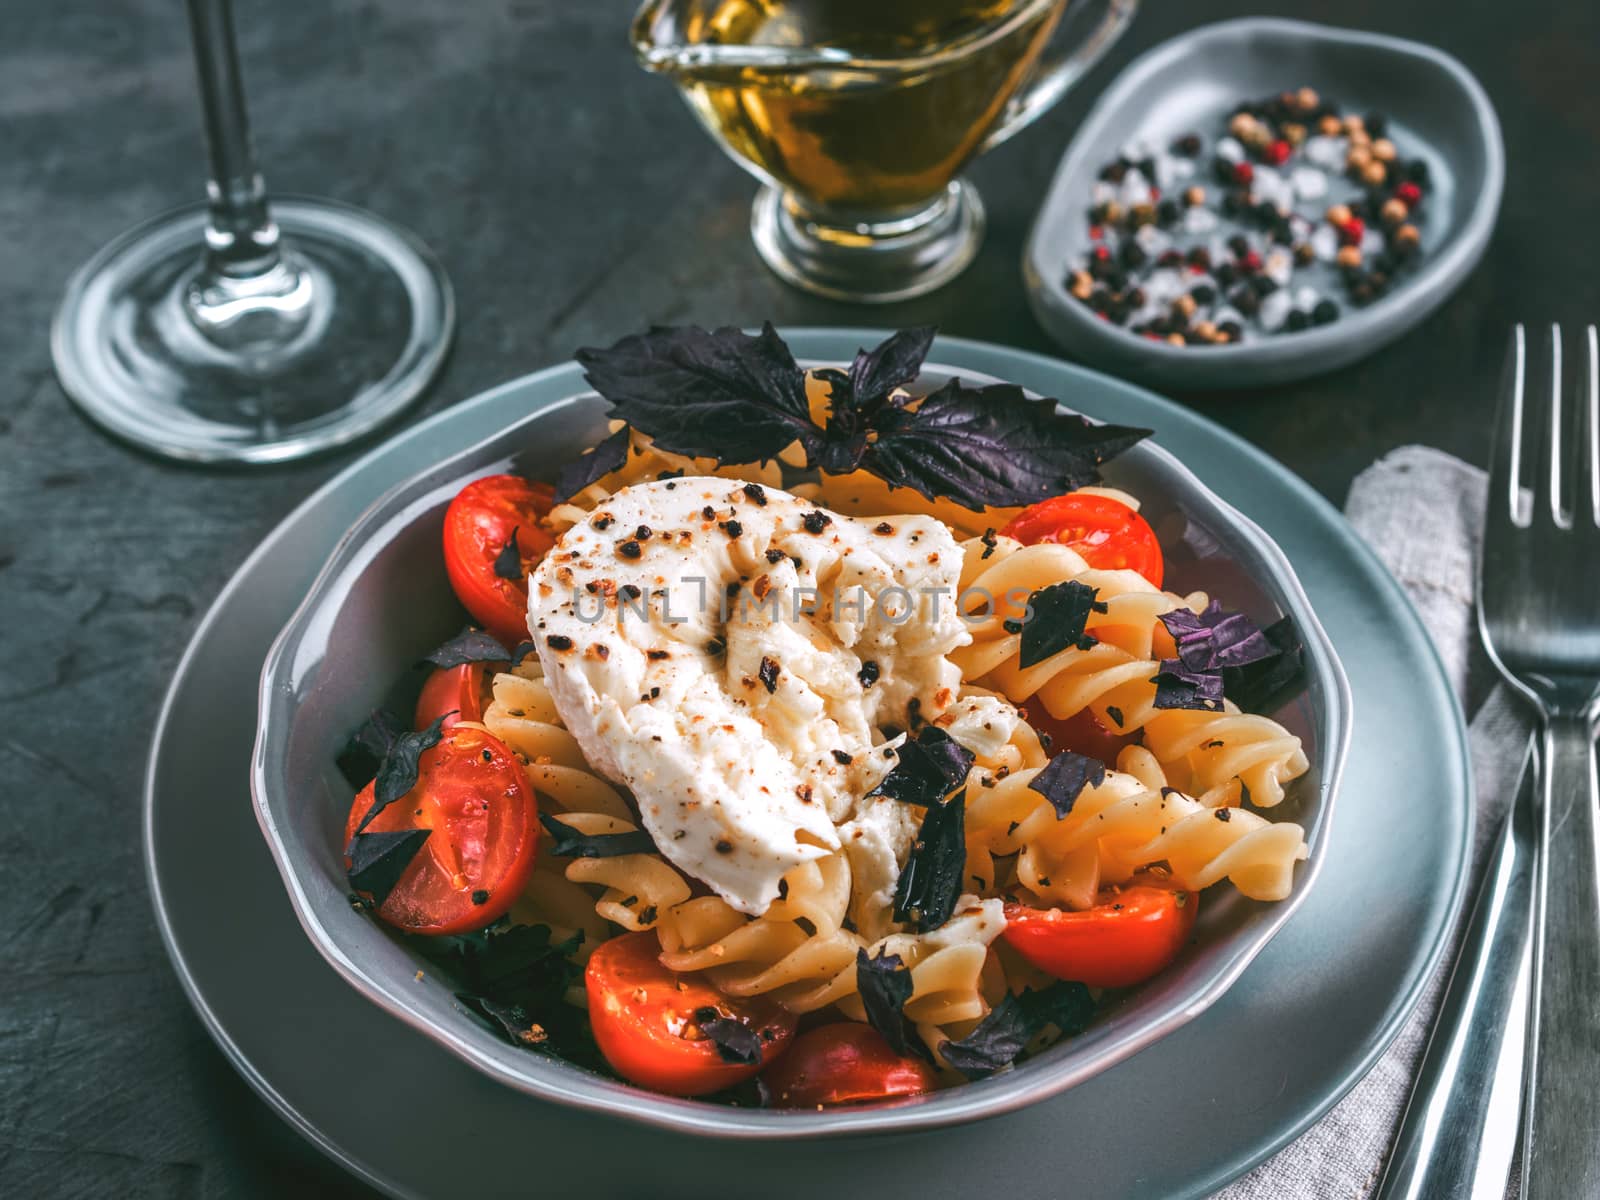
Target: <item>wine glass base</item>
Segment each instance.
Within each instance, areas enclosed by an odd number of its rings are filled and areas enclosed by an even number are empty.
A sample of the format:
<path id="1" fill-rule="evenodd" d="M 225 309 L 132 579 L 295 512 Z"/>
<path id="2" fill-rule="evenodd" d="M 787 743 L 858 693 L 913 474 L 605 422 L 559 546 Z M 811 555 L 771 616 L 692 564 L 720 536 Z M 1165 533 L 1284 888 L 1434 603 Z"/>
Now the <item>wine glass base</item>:
<path id="1" fill-rule="evenodd" d="M 271 463 L 297 459 L 348 443 L 396 415 L 434 379 L 444 362 L 455 328 L 453 291 L 438 262 L 414 236 L 360 209 L 323 199 L 281 198 L 271 204 L 294 287 L 243 306 L 237 323 L 196 322 L 197 304 L 212 318 L 219 310 L 197 291 L 209 211 L 201 205 L 166 214 L 127 232 L 106 246 L 72 276 L 52 329 L 52 352 L 58 378 L 69 397 L 88 417 L 114 436 L 165 458 L 207 463 Z"/>
<path id="2" fill-rule="evenodd" d="M 959 178 L 948 185 L 944 194 L 923 210 L 893 219 L 837 222 L 809 215 L 776 187 L 765 185 L 754 200 L 751 223 L 752 238 L 762 259 L 781 278 L 799 288 L 834 299 L 864 303 L 888 303 L 926 294 L 952 280 L 971 263 L 981 245 L 985 226 L 984 208 L 975 187 Z"/>

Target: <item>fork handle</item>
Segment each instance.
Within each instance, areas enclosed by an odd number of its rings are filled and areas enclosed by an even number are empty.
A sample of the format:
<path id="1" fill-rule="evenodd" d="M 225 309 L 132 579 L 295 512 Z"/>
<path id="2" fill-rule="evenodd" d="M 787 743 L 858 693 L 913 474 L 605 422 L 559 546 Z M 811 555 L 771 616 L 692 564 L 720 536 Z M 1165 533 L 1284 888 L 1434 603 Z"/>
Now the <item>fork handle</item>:
<path id="1" fill-rule="evenodd" d="M 1588 713 L 1561 713 L 1548 716 L 1543 735 L 1540 847 L 1537 869 L 1535 941 L 1524 1111 L 1523 1200 L 1573 1200 L 1578 1197 L 1600 1197 L 1600 1125 L 1594 1103 L 1596 1083 L 1600 1078 L 1600 845 L 1597 841 L 1597 794 L 1593 734 Z"/>

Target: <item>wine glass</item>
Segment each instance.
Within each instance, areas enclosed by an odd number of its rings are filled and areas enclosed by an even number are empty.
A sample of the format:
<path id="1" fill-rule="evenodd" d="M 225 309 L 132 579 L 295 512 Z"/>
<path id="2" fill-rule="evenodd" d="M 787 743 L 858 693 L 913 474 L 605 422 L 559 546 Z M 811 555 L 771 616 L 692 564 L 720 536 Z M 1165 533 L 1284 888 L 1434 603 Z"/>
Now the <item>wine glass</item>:
<path id="1" fill-rule="evenodd" d="M 165 457 L 194 462 L 267 463 L 295 459 L 350 442 L 400 412 L 439 373 L 453 335 L 455 316 L 450 284 L 432 254 L 411 234 L 360 209 L 325 199 L 277 198 L 270 205 L 252 151 L 229 0 L 187 0 L 210 157 L 209 201 L 160 216 L 123 234 L 99 251 L 70 280 L 52 329 L 52 355 L 62 388 L 87 416 L 118 438 Z"/>

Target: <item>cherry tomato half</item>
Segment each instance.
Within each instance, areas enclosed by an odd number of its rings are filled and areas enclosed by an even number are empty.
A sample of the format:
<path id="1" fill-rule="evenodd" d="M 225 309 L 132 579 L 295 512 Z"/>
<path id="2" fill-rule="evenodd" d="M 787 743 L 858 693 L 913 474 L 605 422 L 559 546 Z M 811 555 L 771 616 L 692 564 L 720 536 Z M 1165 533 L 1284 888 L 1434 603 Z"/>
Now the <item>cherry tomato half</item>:
<path id="1" fill-rule="evenodd" d="M 376 912 L 383 921 L 409 932 L 433 935 L 455 934 L 481 928 L 505 913 L 522 891 L 533 868 L 539 833 L 536 799 L 524 771 L 508 747 L 482 729 L 457 727 L 420 757 L 417 783 L 408 794 L 383 809 L 367 827 L 366 832 L 389 832 L 426 828 L 432 832 Z M 344 831 L 347 847 L 374 802 L 374 784 L 370 784 L 355 797 Z"/>
<path id="2" fill-rule="evenodd" d="M 1161 876 L 1144 875 L 1121 887 L 1103 889 L 1094 908 L 1078 912 L 1054 909 L 1036 909 L 1015 903 L 1006 904 L 1004 939 L 1033 965 L 1060 979 L 1078 981 L 1094 987 L 1117 988 L 1133 986 L 1154 976 L 1174 959 L 1190 934 L 1198 909 L 1198 895 L 1173 889 Z"/>
<path id="3" fill-rule="evenodd" d="M 527 639 L 527 573 L 553 545 L 553 538 L 538 523 L 553 508 L 554 488 L 513 475 L 494 475 L 475 480 L 464 487 L 451 502 L 445 515 L 443 541 L 445 564 L 452 590 L 474 619 L 509 648 Z M 496 564 L 514 535 L 520 560 L 517 578 L 506 578 L 496 572 Z"/>
<path id="4" fill-rule="evenodd" d="M 443 729 L 448 730 L 460 721 L 481 722 L 489 699 L 489 664 L 477 662 L 454 667 L 434 669 L 423 685 L 414 713 L 414 729 L 421 731 L 443 716 Z"/>
<path id="5" fill-rule="evenodd" d="M 697 1096 L 721 1090 L 752 1078 L 786 1049 L 795 1032 L 796 1018 L 775 1001 L 764 997 L 729 998 L 697 975 L 676 973 L 659 964 L 659 939 L 653 930 L 617 936 L 598 945 L 586 967 L 586 987 L 589 1015 L 598 1047 L 614 1071 L 639 1086 L 678 1096 Z M 759 1061 L 749 1064 L 726 1061 L 714 1042 L 700 1032 L 699 1022 L 707 1008 L 753 1029 L 761 1045 Z"/>
<path id="6" fill-rule="evenodd" d="M 920 1094 L 936 1088 L 938 1079 L 931 1065 L 919 1059 L 897 1055 L 878 1031 L 860 1022 L 846 1021 L 815 1028 L 799 1036 L 787 1053 L 763 1073 L 775 1108 L 802 1108 L 859 1103 Z"/>
<path id="7" fill-rule="evenodd" d="M 1117 500 L 1096 494 L 1070 493 L 1041 502 L 1022 511 L 1000 533 L 1025 544 L 1052 543 L 1065 545 L 1079 553 L 1091 567 L 1104 570 L 1133 569 L 1159 588 L 1164 579 L 1164 562 L 1160 545 L 1150 525 L 1137 512 Z"/>
<path id="8" fill-rule="evenodd" d="M 1095 758 L 1109 766 L 1114 766 L 1121 749 L 1137 740 L 1135 734 L 1121 734 L 1103 724 L 1091 709 L 1085 708 L 1069 719 L 1059 720 L 1049 715 L 1041 702 L 1031 702 L 1028 706 L 1028 722 L 1037 732 L 1050 736 L 1049 753 L 1069 751 Z"/>

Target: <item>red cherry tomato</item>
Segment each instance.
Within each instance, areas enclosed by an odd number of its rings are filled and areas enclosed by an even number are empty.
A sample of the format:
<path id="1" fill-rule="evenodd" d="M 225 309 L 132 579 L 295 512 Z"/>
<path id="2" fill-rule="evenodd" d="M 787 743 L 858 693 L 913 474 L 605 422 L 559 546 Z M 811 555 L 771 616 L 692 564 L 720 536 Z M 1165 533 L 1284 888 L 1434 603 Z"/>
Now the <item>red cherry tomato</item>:
<path id="1" fill-rule="evenodd" d="M 795 1031 L 796 1018 L 775 1001 L 765 997 L 735 998 L 725 996 L 698 975 L 676 973 L 659 964 L 660 943 L 653 930 L 617 936 L 598 945 L 585 969 L 588 1009 L 597 1044 L 610 1066 L 626 1079 L 642 1087 L 679 1096 L 697 1096 L 721 1090 L 752 1078 L 786 1049 Z M 701 1034 L 699 1023 L 706 1009 L 752 1028 L 762 1045 L 758 1062 L 727 1062 L 713 1041 Z"/>
<path id="2" fill-rule="evenodd" d="M 898 1056 L 878 1031 L 860 1022 L 847 1021 L 815 1028 L 799 1036 L 787 1053 L 762 1074 L 777 1108 L 805 1108 L 868 1102 L 895 1097 L 911 1096 L 932 1090 L 938 1085 L 934 1069 L 921 1059 Z"/>
<path id="3" fill-rule="evenodd" d="M 1001 533 L 1025 544 L 1052 543 L 1065 545 L 1079 553 L 1090 566 L 1097 569 L 1133 569 L 1157 587 L 1163 586 L 1164 562 L 1161 548 L 1151 527 L 1137 512 L 1117 500 L 1094 494 L 1072 493 L 1045 500 L 1024 510 L 1002 529 Z"/>
<path id="4" fill-rule="evenodd" d="M 417 783 L 407 795 L 384 808 L 366 828 L 366 832 L 389 832 L 426 828 L 432 832 L 376 912 L 383 921 L 409 932 L 433 935 L 455 934 L 481 928 L 505 913 L 522 891 L 533 868 L 539 833 L 536 799 L 524 771 L 508 747 L 482 729 L 457 727 L 421 756 Z M 356 796 L 345 826 L 347 848 L 373 803 L 375 784 L 370 784 Z"/>
<path id="5" fill-rule="evenodd" d="M 1007 903 L 1004 939 L 1032 964 L 1059 979 L 1078 981 L 1094 987 L 1117 988 L 1132 986 L 1153 977 L 1173 960 L 1187 940 L 1198 910 L 1198 894 L 1176 890 L 1159 875 L 1136 876 L 1126 887 L 1103 889 L 1094 908 L 1079 912 L 1054 909 L 1036 909 L 1015 903 Z"/>
<path id="6" fill-rule="evenodd" d="M 481 722 L 489 697 L 489 672 L 487 663 L 469 663 L 456 667 L 434 669 L 425 682 L 418 699 L 414 716 L 414 728 L 420 731 L 432 724 L 434 720 L 443 717 L 443 729 L 448 730 L 460 721 Z"/>
<path id="7" fill-rule="evenodd" d="M 553 507 L 554 493 L 549 484 L 533 483 L 516 475 L 497 475 L 478 479 L 465 486 L 453 499 L 445 515 L 443 540 L 445 564 L 450 584 L 461 603 L 484 628 L 510 648 L 527 639 L 527 573 L 543 556 L 555 541 L 538 523 Z M 496 563 L 514 535 L 520 562 L 515 580 L 496 573 Z"/>
<path id="8" fill-rule="evenodd" d="M 1086 708 L 1069 719 L 1059 720 L 1050 716 L 1041 702 L 1033 702 L 1028 705 L 1028 722 L 1038 732 L 1050 737 L 1049 751 L 1053 754 L 1066 750 L 1098 759 L 1109 766 L 1114 766 L 1121 749 L 1137 740 L 1136 734 L 1121 734 L 1103 724 L 1091 710 Z"/>

